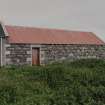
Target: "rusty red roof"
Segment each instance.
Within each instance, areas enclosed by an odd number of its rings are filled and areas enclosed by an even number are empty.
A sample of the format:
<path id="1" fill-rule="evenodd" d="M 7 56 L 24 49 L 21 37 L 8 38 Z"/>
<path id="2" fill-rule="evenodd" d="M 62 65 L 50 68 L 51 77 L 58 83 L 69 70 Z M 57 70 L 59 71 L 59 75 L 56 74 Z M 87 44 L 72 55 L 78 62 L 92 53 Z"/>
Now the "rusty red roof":
<path id="1" fill-rule="evenodd" d="M 8 34 L 10 36 L 8 37 L 9 43 L 23 43 L 38 44 L 96 44 L 98 45 L 103 44 L 105 43 L 96 36 L 96 35 L 91 32 L 86 32 L 74 31 L 70 31 L 60 30 L 54 29 L 38 28 L 25 27 L 19 26 L 5 26 Z"/>

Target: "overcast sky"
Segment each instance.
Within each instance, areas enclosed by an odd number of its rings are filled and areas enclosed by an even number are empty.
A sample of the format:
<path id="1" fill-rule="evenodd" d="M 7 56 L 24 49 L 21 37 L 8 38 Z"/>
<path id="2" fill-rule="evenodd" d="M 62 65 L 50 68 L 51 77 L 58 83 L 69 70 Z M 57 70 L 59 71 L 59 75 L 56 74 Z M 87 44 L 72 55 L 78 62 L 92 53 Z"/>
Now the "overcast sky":
<path id="1" fill-rule="evenodd" d="M 21 25 L 30 26 L 41 27 L 56 28 L 72 30 L 76 30 L 89 31 L 95 32 L 97 35 L 105 41 L 105 0 L 0 0 L 0 18 L 5 24 L 14 25 Z"/>

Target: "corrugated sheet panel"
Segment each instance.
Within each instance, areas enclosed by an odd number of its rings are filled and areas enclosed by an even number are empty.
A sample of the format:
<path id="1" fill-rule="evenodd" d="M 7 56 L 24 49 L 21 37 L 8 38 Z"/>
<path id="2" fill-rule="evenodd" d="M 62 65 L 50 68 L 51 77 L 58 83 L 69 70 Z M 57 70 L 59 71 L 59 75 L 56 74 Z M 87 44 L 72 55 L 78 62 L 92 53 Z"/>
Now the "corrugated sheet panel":
<path id="1" fill-rule="evenodd" d="M 104 42 L 97 37 L 97 36 L 90 32 L 86 32 L 74 31 L 69 31 L 61 30 L 53 29 L 37 28 L 26 27 L 18 26 L 5 26 L 7 31 L 9 35 L 9 39 L 8 37 L 9 43 L 23 43 L 38 44 L 99 44 L 97 45 L 102 44 L 104 44 Z"/>

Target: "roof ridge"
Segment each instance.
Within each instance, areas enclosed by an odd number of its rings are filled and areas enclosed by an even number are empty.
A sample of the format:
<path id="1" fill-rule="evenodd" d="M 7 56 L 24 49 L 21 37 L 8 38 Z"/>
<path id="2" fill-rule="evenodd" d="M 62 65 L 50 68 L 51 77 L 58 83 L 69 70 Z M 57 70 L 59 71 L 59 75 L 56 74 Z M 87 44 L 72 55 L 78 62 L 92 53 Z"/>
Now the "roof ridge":
<path id="1" fill-rule="evenodd" d="M 90 33 L 92 31 L 88 31 L 78 30 L 72 30 L 66 29 L 54 28 L 42 27 L 30 26 L 25 26 L 19 25 L 21 26 L 17 25 L 4 25 L 8 27 L 21 28 L 26 28 L 33 29 L 37 29 L 50 30 L 60 31 L 71 32 L 81 32 L 88 33 L 86 32 Z"/>

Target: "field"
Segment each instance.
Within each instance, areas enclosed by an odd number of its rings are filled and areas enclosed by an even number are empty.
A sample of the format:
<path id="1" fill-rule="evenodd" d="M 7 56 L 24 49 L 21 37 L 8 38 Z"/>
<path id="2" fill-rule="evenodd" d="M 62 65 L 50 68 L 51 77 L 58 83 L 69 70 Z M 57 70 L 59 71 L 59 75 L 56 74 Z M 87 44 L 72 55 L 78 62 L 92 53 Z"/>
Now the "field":
<path id="1" fill-rule="evenodd" d="M 43 66 L 35 66 L 31 67 L 29 66 L 15 67 L 17 66 L 4 67 L 0 69 L 0 105 L 105 105 L 105 61 L 101 60 L 89 59 L 87 60 L 80 60 L 73 62 L 54 63 L 54 64 Z"/>

